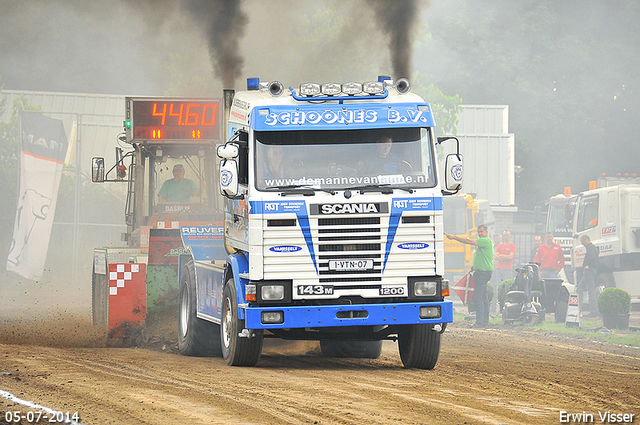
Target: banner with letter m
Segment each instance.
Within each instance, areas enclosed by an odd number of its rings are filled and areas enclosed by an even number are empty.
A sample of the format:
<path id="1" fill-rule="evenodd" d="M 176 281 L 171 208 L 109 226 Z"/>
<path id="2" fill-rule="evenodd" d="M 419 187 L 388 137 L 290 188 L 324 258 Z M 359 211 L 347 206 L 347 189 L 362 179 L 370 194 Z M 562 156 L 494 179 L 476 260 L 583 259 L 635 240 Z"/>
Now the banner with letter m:
<path id="1" fill-rule="evenodd" d="M 20 181 L 16 216 L 12 244 L 7 260 L 7 269 L 29 279 L 37 279 L 42 277 L 52 228 L 57 198 L 68 142 L 62 121 L 45 116 L 40 113 L 22 111 L 20 115 L 21 125 Z"/>

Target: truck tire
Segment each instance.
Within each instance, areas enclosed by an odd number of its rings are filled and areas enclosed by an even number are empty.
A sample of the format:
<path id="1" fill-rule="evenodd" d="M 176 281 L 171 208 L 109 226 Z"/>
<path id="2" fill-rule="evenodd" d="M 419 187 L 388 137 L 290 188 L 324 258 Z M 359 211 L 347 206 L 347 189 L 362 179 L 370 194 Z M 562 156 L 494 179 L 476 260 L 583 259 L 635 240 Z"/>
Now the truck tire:
<path id="1" fill-rule="evenodd" d="M 239 333 L 245 329 L 245 321 L 238 318 L 238 310 L 235 284 L 232 277 L 228 279 L 223 292 L 222 321 L 220 329 L 220 336 L 223 356 L 227 364 L 231 366 L 254 366 L 258 361 L 261 354 L 263 342 L 263 330 L 250 330 L 251 337 L 240 337 Z"/>
<path id="2" fill-rule="evenodd" d="M 327 357 L 342 358 L 357 358 L 376 359 L 381 355 L 382 347 L 382 341 L 353 341 L 331 340 L 320 340 L 320 346 L 322 354 Z"/>
<path id="3" fill-rule="evenodd" d="M 398 333 L 398 346 L 401 359 L 405 368 L 414 368 L 432 370 L 435 366 L 438 359 L 440 350 L 441 334 L 432 330 L 433 325 L 427 324 L 416 324 L 414 325 L 404 325 Z"/>
<path id="4" fill-rule="evenodd" d="M 562 287 L 561 286 L 558 298 L 555 304 L 555 315 L 554 313 L 556 323 L 565 323 L 568 309 L 569 294 L 566 288 Z"/>
<path id="5" fill-rule="evenodd" d="M 219 325 L 199 318 L 197 317 L 196 292 L 196 284 L 194 264 L 192 258 L 184 264 L 182 269 L 179 293 L 178 338 L 178 347 L 181 354 L 188 356 L 213 357 L 222 357 Z"/>

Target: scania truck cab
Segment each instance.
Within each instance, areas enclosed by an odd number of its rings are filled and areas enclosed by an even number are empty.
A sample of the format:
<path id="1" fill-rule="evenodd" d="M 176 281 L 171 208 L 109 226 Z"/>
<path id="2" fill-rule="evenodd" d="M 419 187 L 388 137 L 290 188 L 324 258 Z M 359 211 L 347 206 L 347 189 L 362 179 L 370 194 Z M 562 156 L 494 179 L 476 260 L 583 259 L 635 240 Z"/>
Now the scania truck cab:
<path id="1" fill-rule="evenodd" d="M 187 226 L 180 228 L 187 255 L 180 256 L 179 349 L 185 355 L 222 355 L 229 365 L 256 365 L 265 337 L 292 340 L 319 340 L 322 352 L 327 356 L 375 358 L 379 356 L 383 339 L 397 340 L 404 367 L 432 369 L 438 360 L 441 333 L 453 319 L 452 303 L 444 299 L 449 294 L 448 281 L 444 279 L 444 254 L 442 205 L 443 193 L 456 194 L 462 183 L 462 159 L 458 151 L 447 156 L 442 184 L 436 168 L 434 121 L 431 106 L 418 96 L 409 92 L 409 82 L 403 79 L 394 83 L 384 78 L 372 83 L 326 84 L 306 84 L 285 90 L 281 83 L 249 80 L 247 91 L 234 93 L 229 112 L 225 143 L 216 149 L 220 159 L 220 190 L 225 199 L 223 226 Z"/>

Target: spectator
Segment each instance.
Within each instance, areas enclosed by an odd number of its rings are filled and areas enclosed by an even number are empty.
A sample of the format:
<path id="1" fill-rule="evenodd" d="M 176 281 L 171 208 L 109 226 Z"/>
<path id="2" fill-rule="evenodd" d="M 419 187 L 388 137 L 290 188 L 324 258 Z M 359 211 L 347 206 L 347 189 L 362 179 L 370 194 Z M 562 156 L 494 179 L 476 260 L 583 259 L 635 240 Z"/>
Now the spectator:
<path id="1" fill-rule="evenodd" d="M 476 321 L 471 327 L 484 329 L 488 326 L 489 320 L 489 303 L 487 289 L 487 285 L 491 278 L 493 267 L 493 258 L 494 254 L 492 241 L 488 236 L 488 230 L 486 225 L 482 224 L 477 227 L 478 239 L 471 239 L 450 234 L 444 234 L 448 239 L 452 239 L 465 244 L 473 245 L 477 247 L 474 255 L 472 274 L 475 282 L 473 299 L 476 307 Z"/>
<path id="2" fill-rule="evenodd" d="M 538 248 L 542 245 L 542 237 L 539 235 L 535 235 L 534 238 L 534 246 L 531 251 L 531 257 L 530 255 L 531 261 L 534 261 Z"/>
<path id="3" fill-rule="evenodd" d="M 496 247 L 502 243 L 502 235 L 499 233 L 494 233 L 493 238 L 493 246 Z M 494 259 L 494 265 L 495 263 L 495 257 Z"/>
<path id="4" fill-rule="evenodd" d="M 590 312 L 586 317 L 597 317 L 599 313 L 597 305 L 597 298 L 595 286 L 595 279 L 598 273 L 599 261 L 599 250 L 590 240 L 589 235 L 582 235 L 580 239 L 581 242 L 586 249 L 586 253 L 583 262 L 583 268 L 582 277 L 576 289 L 578 293 L 579 307 L 579 311 L 582 311 L 583 307 L 583 294 L 585 290 L 588 292 L 589 300 Z"/>
<path id="5" fill-rule="evenodd" d="M 565 264 L 565 258 L 561 246 L 553 241 L 553 233 L 548 231 L 545 235 L 545 243 L 539 246 L 535 256 L 534 261 L 540 263 L 540 271 L 543 278 L 558 278 L 558 274 Z"/>
<path id="6" fill-rule="evenodd" d="M 499 284 L 505 280 L 514 278 L 513 273 L 513 263 L 516 251 L 516 246 L 510 240 L 510 230 L 503 230 L 502 241 L 495 249 L 494 257 L 496 260 L 496 267 L 494 271 L 496 278 L 493 285 L 495 296 L 491 302 L 492 310 L 495 310 L 497 306 L 497 297 Z"/>
<path id="7" fill-rule="evenodd" d="M 498 276 L 495 272 L 497 263 L 495 256 L 493 261 L 494 267 L 494 272 L 492 275 L 490 282 L 491 285 L 494 290 L 494 296 L 490 302 L 491 305 L 490 310 L 490 314 L 495 314 L 497 310 L 497 293 L 495 289 L 499 286 Z M 502 235 L 496 231 L 493 236 L 493 246 L 496 247 L 502 243 Z"/>

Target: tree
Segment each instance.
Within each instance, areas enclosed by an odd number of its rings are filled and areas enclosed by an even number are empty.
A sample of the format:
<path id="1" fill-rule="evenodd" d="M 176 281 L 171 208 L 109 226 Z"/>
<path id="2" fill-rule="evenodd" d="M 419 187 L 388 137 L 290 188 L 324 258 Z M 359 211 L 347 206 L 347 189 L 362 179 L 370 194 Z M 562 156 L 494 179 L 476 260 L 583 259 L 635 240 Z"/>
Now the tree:
<path id="1" fill-rule="evenodd" d="M 442 58 L 431 62 L 431 73 L 438 76 L 438 86 L 445 92 L 458 92 L 467 103 L 488 104 L 508 104 L 510 108 L 510 131 L 516 134 L 516 163 L 525 169 L 519 177 L 516 202 L 525 209 L 569 186 L 576 191 L 587 189 L 589 180 L 594 180 L 602 173 L 631 173 L 639 171 L 636 159 L 640 154 L 635 119 L 640 112 L 640 99 L 634 95 L 640 86 L 639 59 L 640 39 L 636 23 L 640 17 L 640 4 L 632 0 L 622 0 L 614 5 L 595 1 L 509 0 L 451 0 L 427 16 L 433 38 L 417 53 L 422 59 Z"/>

